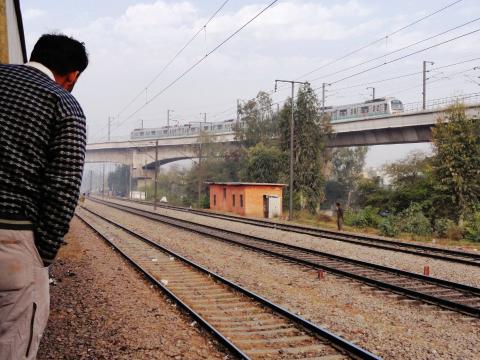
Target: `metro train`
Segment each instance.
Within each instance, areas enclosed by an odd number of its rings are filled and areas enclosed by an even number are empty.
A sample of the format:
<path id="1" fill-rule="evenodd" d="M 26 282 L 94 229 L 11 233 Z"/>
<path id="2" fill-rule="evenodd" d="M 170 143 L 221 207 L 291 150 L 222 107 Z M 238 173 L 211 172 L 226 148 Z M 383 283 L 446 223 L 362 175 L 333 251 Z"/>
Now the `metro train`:
<path id="1" fill-rule="evenodd" d="M 325 113 L 330 114 L 332 123 L 346 121 L 383 116 L 388 115 L 393 115 L 404 111 L 403 103 L 395 97 L 384 97 L 382 98 L 378 98 L 360 103 L 331 107 L 325 107 Z"/>
<path id="2" fill-rule="evenodd" d="M 202 123 L 202 122 L 173 126 L 165 126 L 157 128 L 148 128 L 134 129 L 131 134 L 131 140 L 148 139 L 155 139 L 168 137 L 191 136 L 197 135 L 202 131 L 208 133 L 218 134 L 223 133 L 230 133 L 234 131 L 236 122 L 235 119 L 230 119 L 219 122 L 208 122 Z M 244 122 L 239 122 L 239 126 L 244 126 Z"/>
<path id="3" fill-rule="evenodd" d="M 403 103 L 394 97 L 385 97 L 383 98 L 378 98 L 360 103 L 331 107 L 325 107 L 325 113 L 330 114 L 332 123 L 356 120 L 361 120 L 388 115 L 392 115 L 403 112 Z M 190 123 L 190 124 L 171 126 L 166 126 L 155 128 L 146 128 L 134 129 L 131 134 L 131 140 L 151 139 L 155 139 L 171 137 L 196 136 L 202 131 L 208 133 L 214 134 L 229 133 L 233 132 L 237 123 L 235 119 L 229 119 L 220 122 Z M 246 123 L 243 121 L 238 121 L 238 127 L 245 127 Z"/>

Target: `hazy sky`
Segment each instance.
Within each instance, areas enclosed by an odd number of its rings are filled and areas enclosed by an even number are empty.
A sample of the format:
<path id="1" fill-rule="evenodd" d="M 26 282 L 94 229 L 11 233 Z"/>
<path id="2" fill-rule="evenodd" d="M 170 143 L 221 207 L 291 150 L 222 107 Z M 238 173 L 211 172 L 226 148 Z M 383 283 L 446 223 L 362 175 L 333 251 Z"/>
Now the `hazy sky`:
<path id="1" fill-rule="evenodd" d="M 236 100 L 253 98 L 259 90 L 273 91 L 274 80 L 279 78 L 309 80 L 316 89 L 323 82 L 333 82 L 366 69 L 480 28 L 480 1 L 464 0 L 444 11 L 307 76 L 303 75 L 455 1 L 451 0 L 429 1 L 378 1 L 372 0 L 334 1 L 292 0 L 278 2 L 226 44 L 173 86 L 152 99 L 182 73 L 257 13 L 270 2 L 265 0 L 249 1 L 231 0 L 176 60 L 144 91 L 146 87 L 185 43 L 200 29 L 225 0 L 162 1 L 106 0 L 60 1 L 21 0 L 28 53 L 39 36 L 44 32 L 60 31 L 85 42 L 90 54 L 90 65 L 79 81 L 74 93 L 87 115 L 90 141 L 104 141 L 107 135 L 106 126 L 108 116 L 114 116 L 112 138 L 124 137 L 143 120 L 146 127 L 166 125 L 166 109 L 174 109 L 173 118 L 181 124 L 199 120 L 205 111 L 212 122 L 235 117 Z M 472 69 L 480 64 L 479 60 L 448 67 L 443 66 L 480 57 L 480 31 L 442 46 L 436 47 L 335 84 L 328 89 L 327 105 L 344 104 L 367 100 L 370 92 L 363 84 L 402 75 L 414 75 L 375 84 L 377 96 L 395 96 L 405 103 L 421 102 L 421 69 L 423 60 L 435 61 L 432 68 L 445 67 L 429 73 L 428 99 L 479 92 L 480 71 Z M 376 166 L 403 156 L 411 149 L 430 149 L 428 144 L 371 147 L 367 164 Z M 388 53 L 469 22 L 474 22 L 392 54 Z M 283 101 L 289 95 L 289 88 L 272 94 L 274 101 Z M 375 57 L 379 59 L 349 70 L 339 71 Z M 148 98 L 151 102 L 136 113 Z"/>

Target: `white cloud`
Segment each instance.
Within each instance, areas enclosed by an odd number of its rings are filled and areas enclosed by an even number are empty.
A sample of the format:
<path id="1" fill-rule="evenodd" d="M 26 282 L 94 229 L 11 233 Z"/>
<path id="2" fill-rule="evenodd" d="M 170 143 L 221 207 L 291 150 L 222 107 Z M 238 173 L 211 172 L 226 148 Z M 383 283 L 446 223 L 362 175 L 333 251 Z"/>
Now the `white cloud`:
<path id="1" fill-rule="evenodd" d="M 22 12 L 22 17 L 24 21 L 31 21 L 41 17 L 45 15 L 47 13 L 44 10 L 35 8 L 28 8 Z"/>

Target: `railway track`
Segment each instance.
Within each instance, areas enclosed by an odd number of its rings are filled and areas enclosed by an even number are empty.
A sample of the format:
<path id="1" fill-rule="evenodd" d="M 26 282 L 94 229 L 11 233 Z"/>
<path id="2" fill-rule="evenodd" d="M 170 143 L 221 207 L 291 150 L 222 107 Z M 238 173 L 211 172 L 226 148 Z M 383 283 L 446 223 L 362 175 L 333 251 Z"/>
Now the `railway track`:
<path id="1" fill-rule="evenodd" d="M 215 239 L 263 253 L 292 262 L 318 269 L 322 269 L 338 275 L 360 281 L 369 285 L 428 303 L 436 305 L 471 316 L 480 317 L 480 289 L 475 287 L 417 274 L 392 268 L 322 252 L 279 242 L 263 238 L 239 233 L 172 217 L 120 204 L 97 200 L 92 201 L 139 216 L 211 237 Z"/>
<path id="2" fill-rule="evenodd" d="M 310 359 L 329 360 L 352 359 L 380 359 L 374 355 L 330 332 L 292 313 L 198 265 L 160 245 L 88 209 L 78 209 L 76 215 L 102 237 L 150 280 L 159 287 L 209 331 L 236 356 L 245 359 Z"/>
<path id="3" fill-rule="evenodd" d="M 234 215 L 219 214 L 197 209 L 192 209 L 160 203 L 158 206 L 162 208 L 189 213 L 236 222 L 270 228 L 324 238 L 365 246 L 405 253 L 468 265 L 480 267 L 480 254 L 463 251 L 454 250 L 391 240 L 378 237 L 356 234 L 352 234 L 324 229 L 276 222 L 265 220 L 239 217 Z M 127 201 L 151 206 L 152 202 L 121 199 L 123 201 Z"/>

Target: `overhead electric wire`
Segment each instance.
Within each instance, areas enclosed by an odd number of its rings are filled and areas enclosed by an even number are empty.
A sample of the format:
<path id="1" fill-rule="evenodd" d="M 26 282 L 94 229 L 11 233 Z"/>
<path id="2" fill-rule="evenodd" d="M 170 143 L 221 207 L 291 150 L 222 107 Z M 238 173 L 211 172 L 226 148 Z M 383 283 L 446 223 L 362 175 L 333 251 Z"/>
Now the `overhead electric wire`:
<path id="1" fill-rule="evenodd" d="M 422 74 L 422 70 L 417 72 L 415 72 L 401 75 L 384 79 L 374 81 L 366 82 L 354 85 L 347 86 L 342 88 L 335 88 L 335 91 L 345 90 L 354 88 L 359 87 L 375 84 L 388 81 L 395 80 L 416 75 Z M 430 72 L 463 64 L 474 61 L 480 60 L 480 57 L 475 58 L 458 62 L 437 67 L 430 68 L 428 71 Z M 323 87 L 317 87 L 312 90 L 318 90 Z"/>
<path id="2" fill-rule="evenodd" d="M 361 71 L 350 75 L 340 79 L 330 82 L 330 84 L 334 84 L 351 78 L 359 75 L 373 70 L 398 61 L 406 58 L 426 51 L 431 49 L 451 42 L 467 36 L 471 35 L 480 31 L 480 28 L 469 32 L 441 42 L 419 50 L 413 52 L 383 63 L 367 69 Z"/>
<path id="3" fill-rule="evenodd" d="M 125 107 L 121 109 L 117 116 L 118 117 L 144 93 L 166 70 L 183 52 L 193 41 L 206 27 L 224 7 L 230 0 L 225 0 L 221 5 L 210 17 L 206 22 L 184 45 L 159 72 Z"/>
<path id="4" fill-rule="evenodd" d="M 471 24 L 480 20 L 480 17 L 474 19 L 462 24 L 428 37 L 426 38 L 387 53 L 361 62 L 333 72 L 328 74 L 323 75 L 313 79 L 309 81 L 312 82 L 344 72 L 358 67 L 399 52 L 407 49 L 422 43 L 433 39 L 446 34 L 450 32 Z M 388 63 L 386 60 L 384 63 Z"/>
<path id="5" fill-rule="evenodd" d="M 307 76 L 324 68 L 334 64 L 369 47 L 389 38 L 390 37 L 404 30 L 445 10 L 463 1 L 464 0 L 457 0 L 437 10 L 398 29 L 384 36 L 350 52 L 323 65 L 313 70 L 298 77 L 296 80 L 298 80 Z"/>
<path id="6" fill-rule="evenodd" d="M 146 101 L 143 105 L 138 108 L 124 119 L 122 123 L 126 121 L 132 117 L 158 97 L 184 77 L 206 59 L 210 55 L 216 51 L 231 39 L 252 22 L 256 19 L 273 5 L 279 1 L 277 0 L 272 1 L 264 8 L 253 17 L 244 24 L 216 46 L 214 48 L 193 64 L 186 70 L 161 90 L 152 97 Z"/>

